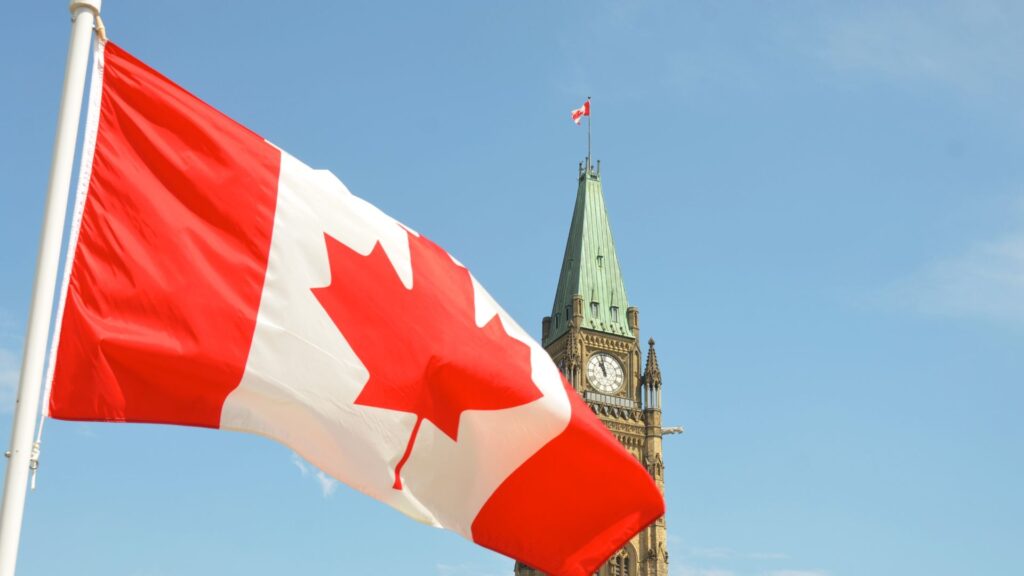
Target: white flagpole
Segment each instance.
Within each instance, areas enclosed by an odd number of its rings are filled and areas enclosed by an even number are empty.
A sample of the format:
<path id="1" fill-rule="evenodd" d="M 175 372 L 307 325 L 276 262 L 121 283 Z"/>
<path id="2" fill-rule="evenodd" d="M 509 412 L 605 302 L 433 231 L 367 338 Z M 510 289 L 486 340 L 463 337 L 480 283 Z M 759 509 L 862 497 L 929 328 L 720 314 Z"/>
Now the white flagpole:
<path id="1" fill-rule="evenodd" d="M 587 101 L 587 106 L 588 138 L 587 169 L 587 174 L 590 174 L 591 170 L 591 120 L 592 112 L 590 109 L 591 96 L 588 96 Z"/>
<path id="2" fill-rule="evenodd" d="M 14 576 L 30 467 L 34 466 L 32 453 L 34 433 L 39 406 L 46 347 L 51 320 L 62 239 L 90 48 L 95 19 L 99 14 L 102 0 L 70 0 L 69 7 L 73 20 L 48 186 L 45 211 L 18 391 L 0 516 L 0 576 Z"/>

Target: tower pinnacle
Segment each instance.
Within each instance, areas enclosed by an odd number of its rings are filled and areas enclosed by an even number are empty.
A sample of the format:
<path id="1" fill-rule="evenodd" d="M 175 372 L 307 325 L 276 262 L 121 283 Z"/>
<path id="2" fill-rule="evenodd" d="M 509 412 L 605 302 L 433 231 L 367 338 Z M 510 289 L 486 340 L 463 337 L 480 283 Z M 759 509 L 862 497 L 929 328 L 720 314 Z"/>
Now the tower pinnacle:
<path id="1" fill-rule="evenodd" d="M 644 374 L 644 381 L 649 384 L 660 387 L 662 382 L 660 369 L 657 358 L 654 339 L 650 338 L 648 342 L 649 346 Z"/>

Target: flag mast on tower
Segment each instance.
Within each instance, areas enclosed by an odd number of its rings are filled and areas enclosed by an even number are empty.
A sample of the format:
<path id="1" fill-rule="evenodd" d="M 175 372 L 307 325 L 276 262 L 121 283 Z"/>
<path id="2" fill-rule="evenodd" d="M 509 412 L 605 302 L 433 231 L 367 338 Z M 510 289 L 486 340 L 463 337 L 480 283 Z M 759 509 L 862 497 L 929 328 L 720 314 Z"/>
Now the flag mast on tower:
<path id="1" fill-rule="evenodd" d="M 582 117 L 586 116 L 588 126 L 587 139 L 588 149 L 586 161 L 586 169 L 589 174 L 591 167 L 591 99 L 589 96 L 582 106 L 572 111 L 571 112 L 571 117 L 578 126 L 581 122 Z"/>

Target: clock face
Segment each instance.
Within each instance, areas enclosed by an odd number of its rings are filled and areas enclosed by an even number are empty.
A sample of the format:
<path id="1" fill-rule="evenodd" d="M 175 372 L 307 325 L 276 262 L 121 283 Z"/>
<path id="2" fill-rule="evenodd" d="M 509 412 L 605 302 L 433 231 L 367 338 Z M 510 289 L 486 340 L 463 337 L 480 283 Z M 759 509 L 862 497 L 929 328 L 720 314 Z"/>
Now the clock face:
<path id="1" fill-rule="evenodd" d="M 605 353 L 596 353 L 590 357 L 587 366 L 587 374 L 591 387 L 600 392 L 608 394 L 614 393 L 618 391 L 622 388 L 624 377 L 622 366 L 617 360 L 610 355 Z"/>

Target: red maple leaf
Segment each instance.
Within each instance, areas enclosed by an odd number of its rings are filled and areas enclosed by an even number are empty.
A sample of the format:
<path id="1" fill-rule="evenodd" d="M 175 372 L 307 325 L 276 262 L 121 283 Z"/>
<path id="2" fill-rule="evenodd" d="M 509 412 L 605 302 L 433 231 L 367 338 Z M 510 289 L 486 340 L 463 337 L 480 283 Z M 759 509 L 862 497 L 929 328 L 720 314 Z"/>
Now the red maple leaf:
<path id="1" fill-rule="evenodd" d="M 483 328 L 476 326 L 473 288 L 468 270 L 454 263 L 444 250 L 423 237 L 408 234 L 413 276 L 413 289 L 406 289 L 379 243 L 364 257 L 325 233 L 332 284 L 311 290 L 369 372 L 369 378 L 354 403 L 416 414 L 417 418 L 404 454 L 396 466 L 394 488 L 402 489 L 401 470 L 409 457 L 422 422 L 425 418 L 456 442 L 461 414 L 466 410 L 495 410 L 523 405 L 543 396 L 532 381 L 529 347 L 508 336 L 497 314 Z"/>

